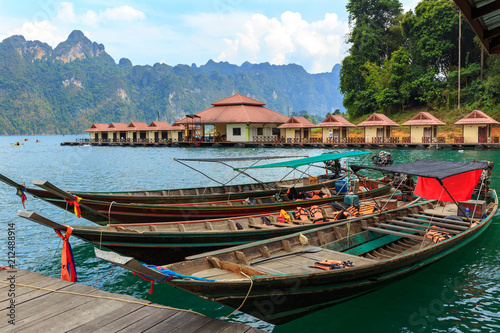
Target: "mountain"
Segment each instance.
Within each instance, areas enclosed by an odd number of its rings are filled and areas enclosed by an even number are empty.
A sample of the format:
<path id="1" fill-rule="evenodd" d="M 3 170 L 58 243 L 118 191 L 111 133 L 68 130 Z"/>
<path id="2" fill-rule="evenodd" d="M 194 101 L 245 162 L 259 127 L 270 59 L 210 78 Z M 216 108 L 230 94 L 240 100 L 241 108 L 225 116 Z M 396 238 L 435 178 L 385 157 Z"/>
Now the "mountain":
<path id="1" fill-rule="evenodd" d="M 309 74 L 300 66 L 294 64 L 278 66 L 267 63 L 253 64 L 246 62 L 239 66 L 223 62 L 208 61 L 205 65 L 179 65 L 173 66 L 157 63 L 152 66 L 134 66 L 129 59 L 121 58 L 117 64 L 106 52 L 104 45 L 89 40 L 81 31 L 75 30 L 53 50 L 48 44 L 37 41 L 28 41 L 22 36 L 12 36 L 0 42 L 0 134 L 6 135 L 19 134 L 58 134 L 81 133 L 94 122 L 100 123 L 163 120 L 170 122 L 183 118 L 185 114 L 192 114 L 210 107 L 211 103 L 237 93 L 265 102 L 267 107 L 284 114 L 290 114 L 294 111 L 307 110 L 309 114 L 322 116 L 337 109 L 343 111 L 342 96 L 338 90 L 340 65 L 335 65 L 330 73 Z"/>

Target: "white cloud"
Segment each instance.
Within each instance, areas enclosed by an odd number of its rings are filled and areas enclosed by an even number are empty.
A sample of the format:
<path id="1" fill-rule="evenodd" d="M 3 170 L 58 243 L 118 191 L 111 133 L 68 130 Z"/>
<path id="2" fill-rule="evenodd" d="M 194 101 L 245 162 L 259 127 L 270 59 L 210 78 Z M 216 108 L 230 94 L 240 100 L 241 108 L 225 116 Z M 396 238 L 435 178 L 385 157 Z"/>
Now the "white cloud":
<path id="1" fill-rule="evenodd" d="M 56 45 L 67 37 L 60 33 L 56 27 L 50 21 L 45 20 L 38 22 L 26 22 L 19 28 L 14 29 L 7 32 L 5 36 L 0 36 L 0 40 L 2 40 L 13 35 L 21 35 L 27 40 L 39 40 L 53 46 Z"/>
<path id="2" fill-rule="evenodd" d="M 62 22 L 75 23 L 77 22 L 76 14 L 74 12 L 74 7 L 73 3 L 65 2 L 60 2 L 60 7 L 57 13 L 56 18 L 58 20 Z"/>
<path id="3" fill-rule="evenodd" d="M 106 9 L 100 16 L 104 19 L 115 21 L 128 21 L 141 20 L 145 18 L 145 14 L 140 11 L 133 8 L 127 5 L 119 7 Z"/>
<path id="4" fill-rule="evenodd" d="M 218 61 L 226 61 L 240 63 L 247 60 L 254 62 L 268 61 L 273 64 L 280 65 L 295 62 L 300 64 L 309 71 L 314 73 L 330 71 L 334 65 L 342 60 L 347 46 L 343 44 L 345 35 L 348 31 L 348 23 L 339 21 L 337 14 L 327 13 L 322 21 L 308 22 L 303 19 L 300 13 L 284 12 L 279 19 L 269 18 L 261 14 L 254 14 L 241 25 L 233 39 L 225 38 L 226 49 L 219 54 Z"/>
<path id="5" fill-rule="evenodd" d="M 28 40 L 39 40 L 47 43 L 53 47 L 65 40 L 70 32 L 75 29 L 82 30 L 89 28 L 94 31 L 98 27 L 100 32 L 106 29 L 129 33 L 134 34 L 133 28 L 129 22 L 142 20 L 146 17 L 144 13 L 131 7 L 126 5 L 118 7 L 108 8 L 97 12 L 92 10 L 88 10 L 84 12 L 75 11 L 75 5 L 71 2 L 62 2 L 52 7 L 48 7 L 34 15 L 31 21 L 25 20 L 18 24 L 18 28 L 11 29 L 6 31 L 6 35 L 0 35 L 0 40 L 15 35 L 22 35 Z M 84 34 L 90 38 L 90 33 L 87 29 Z M 105 29 L 100 25 L 106 25 Z"/>

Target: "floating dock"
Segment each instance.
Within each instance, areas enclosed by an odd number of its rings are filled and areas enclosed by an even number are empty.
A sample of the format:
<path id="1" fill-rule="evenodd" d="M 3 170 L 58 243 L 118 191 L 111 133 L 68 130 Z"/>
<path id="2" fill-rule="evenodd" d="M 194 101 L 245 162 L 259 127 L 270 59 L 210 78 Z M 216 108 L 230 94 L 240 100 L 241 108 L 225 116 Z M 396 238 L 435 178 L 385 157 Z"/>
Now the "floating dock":
<path id="1" fill-rule="evenodd" d="M 500 149 L 500 143 L 424 143 L 420 144 L 414 143 L 342 143 L 338 144 L 332 143 L 279 143 L 257 142 L 177 142 L 168 143 L 150 142 L 92 142 L 76 141 L 74 142 L 62 142 L 60 146 L 82 146 L 87 145 L 101 147 L 204 147 L 219 148 L 223 147 L 248 148 L 321 148 L 350 149 L 354 148 L 359 149 L 447 149 L 451 150 L 470 149 L 480 150 L 487 149 Z"/>
<path id="2" fill-rule="evenodd" d="M 175 309 L 125 295 L 115 294 L 92 287 L 48 277 L 38 273 L 17 269 L 0 271 L 0 332 L 9 332 L 138 332 L 243 332 L 248 333 L 265 332 L 243 324 L 224 321 L 207 317 L 193 312 Z"/>

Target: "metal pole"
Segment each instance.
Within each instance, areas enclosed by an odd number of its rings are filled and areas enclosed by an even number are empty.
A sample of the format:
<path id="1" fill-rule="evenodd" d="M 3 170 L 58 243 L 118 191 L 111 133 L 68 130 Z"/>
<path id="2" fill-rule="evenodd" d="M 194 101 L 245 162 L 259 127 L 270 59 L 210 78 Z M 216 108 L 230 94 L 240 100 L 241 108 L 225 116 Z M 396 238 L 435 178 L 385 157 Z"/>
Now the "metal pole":
<path id="1" fill-rule="evenodd" d="M 472 218 L 470 218 L 466 215 L 464 211 L 460 206 L 455 200 L 446 188 L 443 183 L 441 179 L 438 179 L 438 181 L 442 186 L 443 188 L 447 193 L 453 201 L 457 206 L 461 213 L 469 220 L 471 226 L 472 222 Z"/>

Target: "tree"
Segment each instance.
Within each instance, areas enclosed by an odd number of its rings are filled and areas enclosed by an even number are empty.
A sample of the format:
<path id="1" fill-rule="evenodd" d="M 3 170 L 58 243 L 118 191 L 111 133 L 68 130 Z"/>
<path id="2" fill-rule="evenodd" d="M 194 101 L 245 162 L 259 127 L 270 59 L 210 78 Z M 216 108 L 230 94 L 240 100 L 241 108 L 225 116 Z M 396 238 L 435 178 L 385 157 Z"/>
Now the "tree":
<path id="1" fill-rule="evenodd" d="M 358 116 L 372 112 L 377 106 L 377 102 L 373 96 L 374 90 L 366 81 L 366 77 L 360 74 L 367 69 L 363 66 L 368 62 L 380 66 L 402 42 L 400 28 L 398 28 L 402 11 L 401 3 L 397 0 L 367 0 L 363 1 L 351 0 L 346 7 L 349 14 L 349 22 L 351 29 L 347 42 L 352 44 L 348 55 L 342 62 L 342 68 L 340 72 L 340 89 L 344 96 L 344 105 L 351 116 Z"/>

